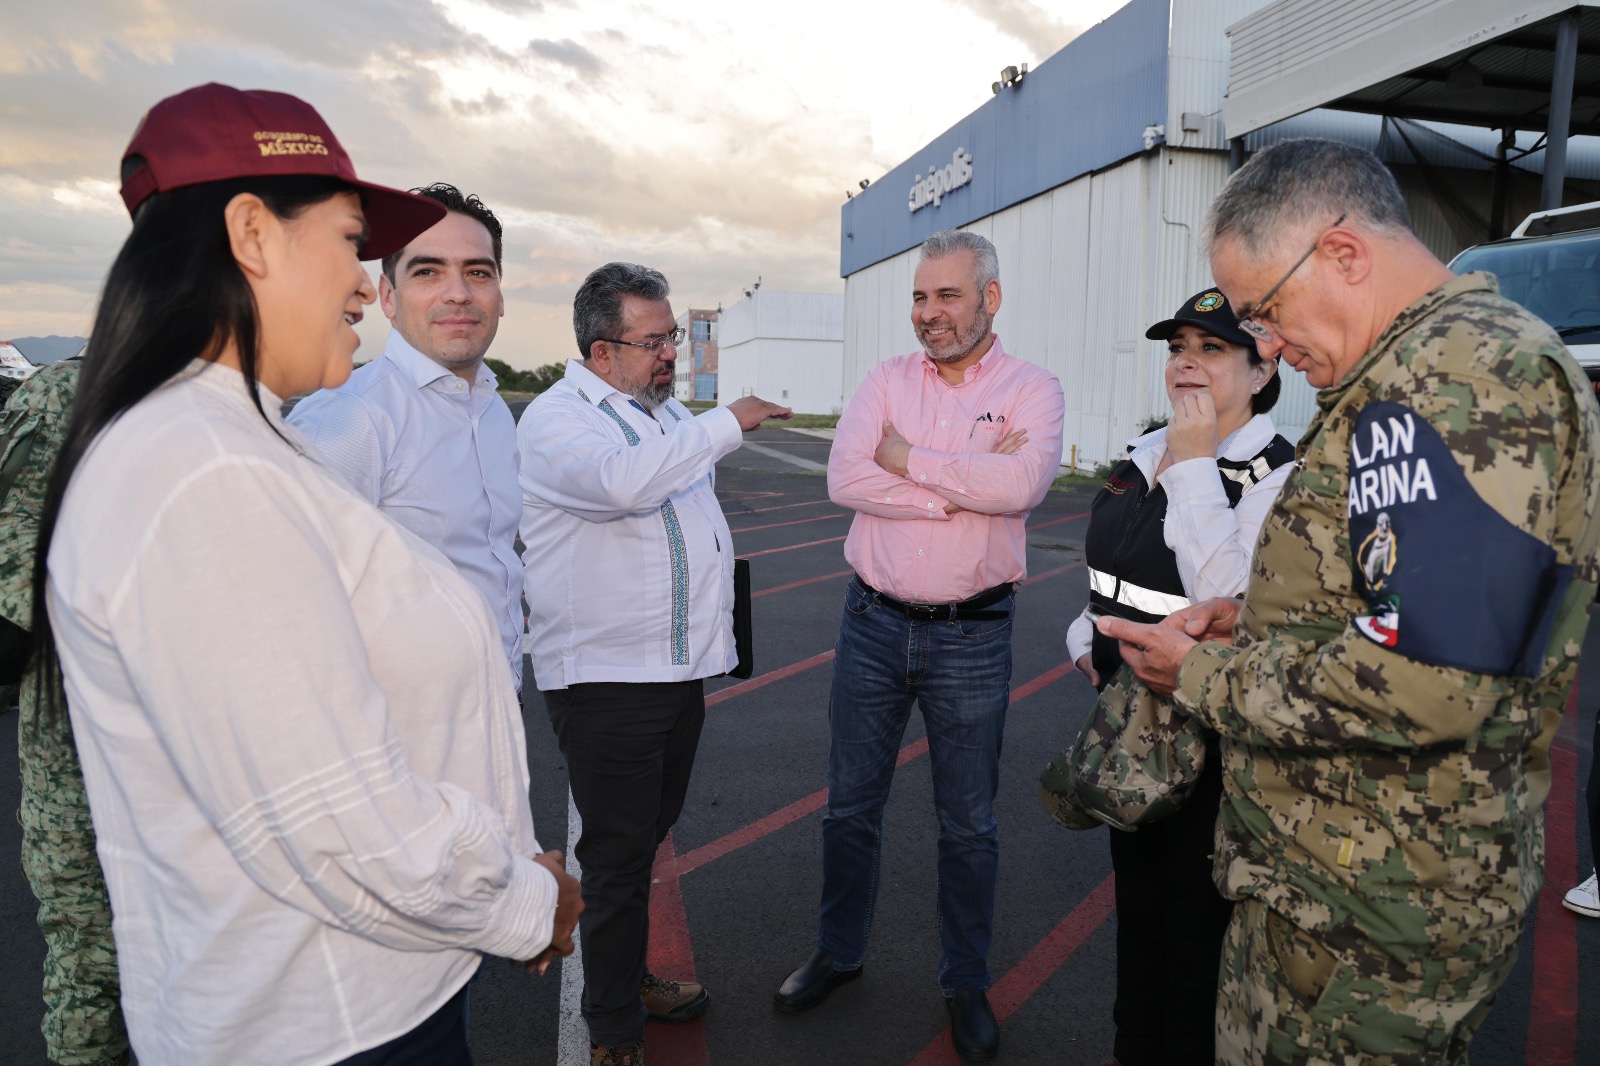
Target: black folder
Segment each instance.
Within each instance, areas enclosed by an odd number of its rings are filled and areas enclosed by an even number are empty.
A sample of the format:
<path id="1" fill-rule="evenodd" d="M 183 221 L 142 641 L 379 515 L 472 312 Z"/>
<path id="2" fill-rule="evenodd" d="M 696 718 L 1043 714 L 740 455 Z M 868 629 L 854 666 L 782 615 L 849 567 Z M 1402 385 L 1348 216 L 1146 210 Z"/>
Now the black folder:
<path id="1" fill-rule="evenodd" d="M 751 590 L 750 565 L 748 559 L 734 559 L 734 590 L 733 627 L 738 660 L 737 665 L 728 672 L 728 676 L 741 679 L 751 678 L 754 670 L 751 607 Z"/>

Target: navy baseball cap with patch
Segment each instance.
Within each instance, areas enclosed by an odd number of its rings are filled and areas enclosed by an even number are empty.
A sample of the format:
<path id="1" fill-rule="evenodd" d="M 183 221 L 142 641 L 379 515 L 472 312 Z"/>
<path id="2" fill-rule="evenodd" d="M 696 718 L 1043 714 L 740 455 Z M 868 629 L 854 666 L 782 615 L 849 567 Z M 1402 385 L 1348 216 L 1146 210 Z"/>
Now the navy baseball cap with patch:
<path id="1" fill-rule="evenodd" d="M 176 188 L 239 178 L 286 175 L 316 175 L 338 179 L 362 195 L 369 234 L 360 258 L 376 260 L 403 248 L 410 240 L 443 219 L 448 209 L 431 199 L 360 180 L 347 153 L 319 114 L 307 103 L 287 93 L 239 89 L 210 82 L 157 102 L 145 115 L 124 154 L 122 197 L 131 216 L 149 196 Z"/>
<path id="2" fill-rule="evenodd" d="M 1254 349 L 1256 339 L 1239 327 L 1238 320 L 1227 300 L 1220 291 L 1213 288 L 1203 290 L 1188 299 L 1172 317 L 1152 325 L 1146 332 L 1147 339 L 1168 340 L 1183 325 L 1194 325 L 1227 342 Z"/>

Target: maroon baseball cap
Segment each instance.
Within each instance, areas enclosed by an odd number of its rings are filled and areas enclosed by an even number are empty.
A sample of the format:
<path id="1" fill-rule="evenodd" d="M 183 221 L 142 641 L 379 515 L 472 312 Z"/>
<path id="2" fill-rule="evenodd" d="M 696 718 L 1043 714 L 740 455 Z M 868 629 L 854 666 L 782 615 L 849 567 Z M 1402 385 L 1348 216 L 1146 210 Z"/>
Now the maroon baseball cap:
<path id="1" fill-rule="evenodd" d="M 263 90 L 242 90 L 211 82 L 168 97 L 150 109 L 136 130 L 123 158 L 138 156 L 143 164 L 124 178 L 120 192 L 131 216 L 150 195 L 176 188 L 244 177 L 290 175 L 321 175 L 341 180 L 362 194 L 369 235 L 361 258 L 378 259 L 397 251 L 446 216 L 445 206 L 427 198 L 358 180 L 350 158 L 314 107 L 291 95 Z"/>

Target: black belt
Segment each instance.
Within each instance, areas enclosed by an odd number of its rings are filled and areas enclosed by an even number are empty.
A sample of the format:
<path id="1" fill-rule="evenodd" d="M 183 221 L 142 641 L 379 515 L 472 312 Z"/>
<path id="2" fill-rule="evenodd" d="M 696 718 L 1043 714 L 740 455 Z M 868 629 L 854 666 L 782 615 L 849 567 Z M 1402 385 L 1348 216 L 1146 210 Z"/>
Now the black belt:
<path id="1" fill-rule="evenodd" d="M 1014 595 L 1015 583 L 1002 583 L 963 601 L 942 604 L 910 603 L 898 600 L 870 586 L 858 576 L 856 580 L 882 604 L 912 621 L 969 620 L 993 620 L 1007 617 L 1008 612 L 984 610 Z"/>

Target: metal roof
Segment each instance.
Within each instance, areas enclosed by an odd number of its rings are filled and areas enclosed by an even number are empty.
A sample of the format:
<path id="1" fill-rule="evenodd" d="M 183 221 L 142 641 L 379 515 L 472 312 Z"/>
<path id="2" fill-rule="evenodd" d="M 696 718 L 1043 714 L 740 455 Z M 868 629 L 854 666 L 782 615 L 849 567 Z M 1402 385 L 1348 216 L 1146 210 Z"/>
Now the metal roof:
<path id="1" fill-rule="evenodd" d="M 1227 137 L 1239 137 L 1283 119 L 1318 107 L 1485 127 L 1544 131 L 1548 125 L 1557 23 L 1566 12 L 1579 13 L 1579 39 L 1570 133 L 1600 133 L 1600 3 L 1565 0 L 1352 0 L 1334 5 L 1323 0 L 1281 0 L 1228 28 L 1232 46 L 1229 93 L 1224 112 Z"/>

